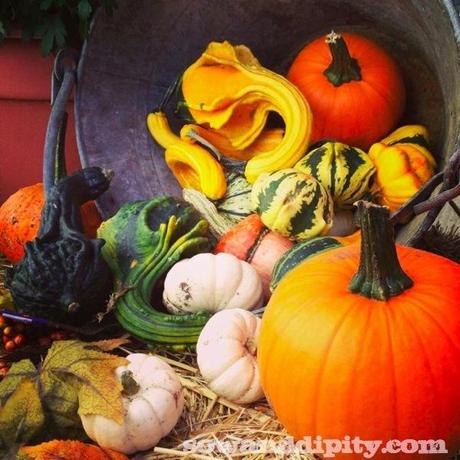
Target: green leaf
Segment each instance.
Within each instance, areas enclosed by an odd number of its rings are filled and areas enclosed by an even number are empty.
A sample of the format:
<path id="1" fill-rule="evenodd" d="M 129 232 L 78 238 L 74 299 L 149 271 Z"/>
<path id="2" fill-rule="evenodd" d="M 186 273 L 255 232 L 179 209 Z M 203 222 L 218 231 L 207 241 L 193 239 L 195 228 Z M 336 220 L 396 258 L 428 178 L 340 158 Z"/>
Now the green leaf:
<path id="1" fill-rule="evenodd" d="M 40 3 L 40 9 L 44 11 L 48 10 L 53 4 L 53 0 L 41 0 Z"/>
<path id="2" fill-rule="evenodd" d="M 52 50 L 54 45 L 54 33 L 52 29 L 48 29 L 43 37 L 41 44 L 41 51 L 44 56 L 48 55 Z"/>
<path id="3" fill-rule="evenodd" d="M 79 4 L 78 5 L 78 14 L 81 19 L 85 21 L 90 17 L 92 10 L 91 4 L 90 4 L 88 0 L 80 0 Z"/>
<path id="4" fill-rule="evenodd" d="M 37 378 L 38 374 L 37 370 L 34 365 L 30 360 L 26 359 L 13 364 L 7 374 L 0 383 L 0 407 L 2 407 L 18 387 L 23 380 L 28 379 L 32 379 Z"/>
<path id="5" fill-rule="evenodd" d="M 2 442 L 3 450 L 1 458 L 5 458 L 5 451 L 16 445 L 25 443 L 36 436 L 42 429 L 45 424 L 45 419 L 38 389 L 37 383 L 30 379 L 25 379 L 19 385 L 0 411 L 0 434 Z"/>
<path id="6" fill-rule="evenodd" d="M 48 21 L 44 26 L 45 32 L 43 37 L 41 46 L 42 52 L 45 56 L 55 49 L 55 48 L 59 49 L 64 47 L 66 42 L 66 37 L 67 33 L 64 24 L 59 16 L 55 16 L 52 20 Z"/>
<path id="7" fill-rule="evenodd" d="M 5 38 L 6 34 L 6 30 L 4 24 L 2 20 L 0 20 L 0 40 L 3 40 Z"/>

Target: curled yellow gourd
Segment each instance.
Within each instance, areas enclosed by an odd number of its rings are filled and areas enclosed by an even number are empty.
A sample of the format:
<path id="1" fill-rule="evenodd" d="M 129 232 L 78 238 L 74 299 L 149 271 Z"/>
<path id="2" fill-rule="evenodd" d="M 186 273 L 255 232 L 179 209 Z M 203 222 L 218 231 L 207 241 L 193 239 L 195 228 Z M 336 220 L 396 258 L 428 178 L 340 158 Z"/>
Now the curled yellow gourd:
<path id="1" fill-rule="evenodd" d="M 244 149 L 240 150 L 234 148 L 227 137 L 218 131 L 204 128 L 198 125 L 188 124 L 183 126 L 180 133 L 181 138 L 186 139 L 195 138 L 194 132 L 211 144 L 223 155 L 232 159 L 246 161 L 261 153 L 271 151 L 280 144 L 284 135 L 284 130 L 279 128 L 269 129 L 263 130 L 254 142 Z"/>
<path id="2" fill-rule="evenodd" d="M 233 46 L 226 41 L 221 43 L 211 42 L 200 58 L 185 71 L 182 80 L 182 92 L 185 104 L 196 123 L 213 130 L 225 139 L 225 143 L 233 149 L 232 158 L 246 158 L 245 154 L 237 155 L 234 151 L 250 151 L 249 147 L 256 141 L 264 130 L 269 112 L 277 112 L 285 122 L 284 136 L 274 147 L 267 151 L 262 151 L 249 158 L 245 170 L 246 179 L 252 184 L 261 173 L 271 172 L 293 166 L 304 154 L 310 140 L 312 117 L 308 103 L 298 89 L 283 77 L 261 66 L 250 50 L 244 45 Z"/>
<path id="3" fill-rule="evenodd" d="M 195 143 L 182 139 L 171 131 L 167 118 L 163 112 L 156 112 L 148 114 L 147 123 L 149 131 L 158 144 L 165 148 L 165 160 L 167 164 L 180 184 L 182 188 L 192 188 L 201 192 L 210 199 L 214 200 L 222 198 L 225 194 L 227 187 L 223 167 L 206 149 Z"/>
<path id="4" fill-rule="evenodd" d="M 428 133 L 425 127 L 418 125 L 409 125 L 398 129 L 381 141 L 372 145 L 369 151 L 369 155 L 376 168 L 375 180 L 373 190 L 377 195 L 382 203 L 389 207 L 393 213 L 400 207 L 416 193 L 433 175 L 436 163 L 432 155 L 427 148 L 428 142 Z"/>

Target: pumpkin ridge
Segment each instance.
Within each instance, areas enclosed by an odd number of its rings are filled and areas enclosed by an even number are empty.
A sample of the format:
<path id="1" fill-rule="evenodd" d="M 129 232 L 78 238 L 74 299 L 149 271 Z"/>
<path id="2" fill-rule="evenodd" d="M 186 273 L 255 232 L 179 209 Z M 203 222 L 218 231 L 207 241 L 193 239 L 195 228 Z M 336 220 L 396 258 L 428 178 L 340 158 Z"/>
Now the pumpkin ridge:
<path id="1" fill-rule="evenodd" d="M 429 311 L 422 307 L 424 306 L 419 304 L 418 309 L 426 315 L 430 320 L 441 332 L 446 338 L 449 343 L 459 352 L 460 352 L 460 345 L 458 345 L 446 331 L 436 318 L 436 316 L 433 316 Z"/>
<path id="2" fill-rule="evenodd" d="M 151 410 L 155 417 L 157 421 L 157 426 L 161 427 L 161 432 L 162 436 L 160 437 L 165 437 L 164 427 L 161 419 L 157 413 L 157 411 L 155 407 L 141 394 L 137 397 L 144 401 Z M 131 432 L 129 428 L 130 426 L 128 423 L 128 436 L 132 439 L 133 435 L 135 437 Z M 135 441 L 134 444 L 136 444 Z"/>
<path id="3" fill-rule="evenodd" d="M 254 378 L 256 373 L 257 366 L 257 362 L 256 365 L 248 365 L 251 370 L 251 378 L 248 378 L 248 383 L 246 388 L 243 392 L 239 399 L 244 399 L 244 398 L 250 391 L 254 382 Z M 250 360 L 253 361 L 255 357 L 251 354 L 250 358 L 247 355 L 243 357 L 246 359 L 252 359 Z"/>
<path id="4" fill-rule="evenodd" d="M 430 378 L 431 386 L 431 393 L 439 394 L 439 388 L 436 384 L 435 377 L 431 363 L 430 356 L 428 352 L 425 344 L 421 337 L 420 333 L 416 327 L 414 327 L 413 323 L 409 317 L 403 309 L 399 309 L 398 312 L 404 320 L 406 327 L 411 330 L 418 343 L 418 348 L 420 349 L 425 361 L 425 367 L 428 372 Z M 438 399 L 435 396 L 433 399 L 434 400 Z M 442 414 L 440 417 L 442 418 Z"/>
<path id="5" fill-rule="evenodd" d="M 237 363 L 241 360 L 245 358 L 245 354 L 243 349 L 240 355 L 236 355 L 235 358 L 234 356 L 228 365 L 224 367 L 219 369 L 219 374 L 215 377 L 210 380 L 209 384 L 211 385 L 217 380 L 220 378 L 227 372 Z M 241 341 L 235 338 L 232 338 L 237 341 L 239 345 L 241 345 Z"/>
<path id="6" fill-rule="evenodd" d="M 392 434 L 393 439 L 400 439 L 398 435 L 399 429 L 398 401 L 397 389 L 398 389 L 395 367 L 395 353 L 393 341 L 392 339 L 391 320 L 390 314 L 391 310 L 385 305 L 383 309 L 384 313 L 386 328 L 386 335 L 388 343 L 389 349 L 388 355 L 390 359 L 389 370 L 390 372 L 386 371 L 386 375 L 391 375 L 392 385 L 392 395 L 393 393 L 392 403 L 393 423 L 394 431 Z"/>
<path id="7" fill-rule="evenodd" d="M 355 311 L 355 305 L 351 305 L 342 316 L 336 325 L 329 339 L 327 347 L 324 351 L 323 358 L 320 366 L 317 373 L 315 389 L 313 397 L 313 405 L 312 412 L 313 414 L 312 431 L 313 432 L 317 433 L 318 417 L 318 412 L 319 400 L 321 392 L 321 381 L 325 371 L 328 358 L 332 349 L 333 344 L 337 337 L 341 327 L 345 322 L 347 318 L 354 309 Z M 297 410 L 305 410 L 299 406 Z"/>
<path id="8" fill-rule="evenodd" d="M 360 347 L 355 357 L 353 365 L 351 367 L 352 370 L 350 374 L 350 386 L 348 390 L 348 394 L 350 394 L 350 400 L 348 406 L 347 405 L 349 415 L 348 417 L 349 429 L 350 433 L 354 433 L 354 428 L 350 422 L 354 418 L 350 416 L 353 412 L 356 404 L 355 399 L 355 377 L 358 373 L 358 365 L 363 357 L 364 347 Z M 369 325 L 374 310 L 369 307 L 367 315 L 366 320 L 363 326 L 363 332 L 359 342 L 364 345 L 365 340 L 368 335 Z"/>

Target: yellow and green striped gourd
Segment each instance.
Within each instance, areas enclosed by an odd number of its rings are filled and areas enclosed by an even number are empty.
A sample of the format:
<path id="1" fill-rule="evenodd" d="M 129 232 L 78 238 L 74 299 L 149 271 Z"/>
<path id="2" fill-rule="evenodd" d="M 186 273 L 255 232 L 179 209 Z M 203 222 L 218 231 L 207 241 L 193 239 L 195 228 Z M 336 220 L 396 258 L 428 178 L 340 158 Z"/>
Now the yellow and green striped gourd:
<path id="1" fill-rule="evenodd" d="M 223 198 L 215 202 L 216 207 L 219 213 L 232 221 L 232 222 L 237 223 L 254 212 L 254 211 L 251 201 L 251 194 L 252 186 L 243 175 L 231 170 L 230 172 L 226 173 L 227 185 L 227 191 Z"/>
<path id="2" fill-rule="evenodd" d="M 300 160 L 295 164 L 294 168 L 304 173 L 315 177 L 330 193 L 334 202 L 337 207 L 346 207 L 350 206 L 359 199 L 370 189 L 370 182 L 375 172 L 375 168 L 369 156 L 363 151 L 357 148 L 338 142 L 327 142 L 310 151 Z"/>
<path id="3" fill-rule="evenodd" d="M 302 241 L 320 235 L 326 234 L 332 225 L 333 215 L 333 202 L 327 190 L 314 178 L 297 170 L 290 168 L 262 175 L 258 178 L 253 187 L 251 196 L 253 205 L 265 226 L 272 230 L 292 240 Z"/>

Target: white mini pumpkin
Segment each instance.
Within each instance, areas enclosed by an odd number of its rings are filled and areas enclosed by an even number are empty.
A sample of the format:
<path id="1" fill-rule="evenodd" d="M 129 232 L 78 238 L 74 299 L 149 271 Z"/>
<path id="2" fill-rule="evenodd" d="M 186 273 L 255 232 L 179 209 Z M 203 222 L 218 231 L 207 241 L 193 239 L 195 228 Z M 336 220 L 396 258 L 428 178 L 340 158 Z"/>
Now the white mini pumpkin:
<path id="1" fill-rule="evenodd" d="M 249 311 L 238 309 L 225 310 L 215 314 L 204 327 L 197 342 L 197 361 L 201 374 L 215 393 L 239 404 L 245 404 L 253 402 L 259 399 L 263 396 L 256 356 L 256 345 L 261 323 L 261 319 Z"/>
<path id="2" fill-rule="evenodd" d="M 108 448 L 127 454 L 152 448 L 165 436 L 169 433 L 176 424 L 183 410 L 184 401 L 182 388 L 179 378 L 171 367 L 159 358 L 147 354 L 135 353 L 126 357 L 131 362 L 126 366 L 117 368 L 116 373 L 125 388 L 123 399 L 125 414 L 124 421 L 121 425 L 112 420 L 100 415 L 81 415 L 81 420 L 86 434 L 101 447 Z"/>
<path id="3" fill-rule="evenodd" d="M 174 314 L 186 314 L 205 310 L 211 312 L 216 312 L 224 309 L 241 308 L 247 310 L 259 307 L 263 304 L 263 288 L 261 279 L 253 267 L 248 263 L 239 259 L 232 254 L 222 253 L 217 254 L 203 253 L 181 261 L 174 265 L 168 273 L 164 283 L 163 302 L 168 311 Z"/>

